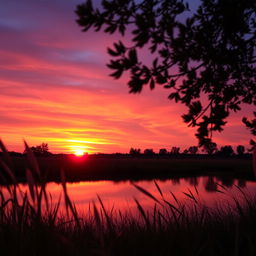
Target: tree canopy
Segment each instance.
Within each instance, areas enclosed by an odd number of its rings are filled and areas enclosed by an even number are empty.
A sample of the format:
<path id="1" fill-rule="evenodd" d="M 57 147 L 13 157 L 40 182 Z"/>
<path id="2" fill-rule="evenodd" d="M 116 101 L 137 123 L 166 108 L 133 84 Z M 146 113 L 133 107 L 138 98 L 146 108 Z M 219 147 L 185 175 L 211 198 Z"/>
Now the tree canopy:
<path id="1" fill-rule="evenodd" d="M 118 80 L 125 71 L 130 73 L 128 84 L 131 93 L 138 93 L 142 91 L 143 87 L 148 86 L 153 90 L 157 84 L 162 86 L 170 91 L 168 99 L 187 105 L 188 112 L 181 117 L 189 126 L 197 127 L 196 136 L 199 140 L 199 146 L 208 146 L 212 144 L 211 138 L 214 131 L 222 131 L 231 112 L 239 111 L 244 104 L 256 105 L 256 0 L 205 0 L 191 6 L 182 0 L 102 0 L 98 6 L 93 6 L 91 0 L 87 0 L 82 4 L 77 6 L 76 12 L 78 16 L 77 23 L 86 31 L 92 29 L 110 34 L 118 33 L 125 37 L 125 42 L 115 42 L 112 48 L 107 49 L 112 58 L 107 66 L 114 71 L 110 75 Z M 256 136 L 256 111 L 254 119 L 249 121 L 245 116 L 242 121 L 251 131 Z M 150 63 L 140 53 L 142 49 L 148 50 L 151 57 Z M 127 39 L 127 35 L 131 35 L 131 40 Z"/>
<path id="2" fill-rule="evenodd" d="M 40 156 L 47 156 L 52 154 L 53 153 L 49 152 L 49 148 L 47 143 L 42 143 L 42 144 L 35 146 L 30 147 L 30 149 L 35 155 Z M 25 149 L 24 154 L 28 153 L 27 152 L 27 149 Z"/>

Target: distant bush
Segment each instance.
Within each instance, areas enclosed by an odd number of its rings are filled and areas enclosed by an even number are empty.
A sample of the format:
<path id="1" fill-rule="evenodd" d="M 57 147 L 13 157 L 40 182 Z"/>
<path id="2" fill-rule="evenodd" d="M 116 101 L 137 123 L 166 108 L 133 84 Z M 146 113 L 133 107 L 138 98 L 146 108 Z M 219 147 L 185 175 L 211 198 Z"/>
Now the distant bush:
<path id="1" fill-rule="evenodd" d="M 141 149 L 137 148 L 139 149 L 133 148 L 131 148 L 129 152 L 129 154 L 134 156 L 142 154 L 141 153 Z"/>
<path id="2" fill-rule="evenodd" d="M 159 151 L 159 155 L 167 155 L 168 153 L 167 149 L 163 148 L 162 147 Z"/>
<path id="3" fill-rule="evenodd" d="M 151 156 L 155 154 L 153 150 L 154 149 L 145 149 L 144 151 L 144 155 L 146 155 Z"/>
<path id="4" fill-rule="evenodd" d="M 30 147 L 30 150 L 37 156 L 47 156 L 52 154 L 53 153 L 49 152 L 49 148 L 47 143 L 43 143 L 37 146 L 34 146 Z M 24 152 L 24 154 L 27 154 L 27 149 L 25 149 Z"/>

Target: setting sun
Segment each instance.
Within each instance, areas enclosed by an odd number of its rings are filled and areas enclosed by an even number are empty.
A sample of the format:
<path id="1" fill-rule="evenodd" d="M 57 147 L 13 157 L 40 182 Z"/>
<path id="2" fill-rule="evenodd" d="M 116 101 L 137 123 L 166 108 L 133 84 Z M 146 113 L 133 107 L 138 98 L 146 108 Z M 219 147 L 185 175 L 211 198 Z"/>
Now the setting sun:
<path id="1" fill-rule="evenodd" d="M 73 153 L 77 156 L 83 156 L 84 154 L 84 150 L 80 149 L 78 149 Z"/>

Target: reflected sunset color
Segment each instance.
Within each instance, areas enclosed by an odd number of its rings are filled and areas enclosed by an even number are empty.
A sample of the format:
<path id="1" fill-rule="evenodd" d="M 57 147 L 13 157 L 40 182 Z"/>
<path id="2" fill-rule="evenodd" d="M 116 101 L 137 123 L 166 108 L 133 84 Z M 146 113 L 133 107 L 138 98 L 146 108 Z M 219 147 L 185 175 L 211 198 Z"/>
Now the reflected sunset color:
<path id="1" fill-rule="evenodd" d="M 189 193 L 190 190 L 200 202 L 208 206 L 213 207 L 217 205 L 226 206 L 234 203 L 232 196 L 235 196 L 238 200 L 242 195 L 237 186 L 242 189 L 245 193 L 252 194 L 256 193 L 256 182 L 227 178 L 205 177 L 190 177 L 186 178 L 179 178 L 162 181 L 158 179 L 157 183 L 162 191 L 164 198 L 175 205 L 175 201 L 170 192 L 172 192 L 178 200 L 187 204 L 191 203 L 191 199 L 186 196 L 185 193 Z M 67 183 L 67 188 L 70 198 L 75 204 L 79 213 L 84 214 L 88 213 L 90 207 L 93 202 L 100 207 L 98 196 L 101 198 L 106 209 L 124 212 L 137 213 L 137 207 L 134 199 L 136 198 L 144 208 L 150 211 L 154 208 L 155 202 L 147 196 L 134 187 L 130 181 L 123 182 L 101 181 L 87 181 L 89 182 Z M 62 195 L 61 212 L 65 212 L 65 205 L 63 197 L 61 184 L 51 182 L 47 184 L 47 192 L 51 194 L 51 201 L 53 205 L 57 204 L 60 196 Z M 140 181 L 135 183 L 150 192 L 150 193 L 161 201 L 161 197 L 153 181 Z M 21 185 L 21 189 L 23 192 L 28 191 L 28 185 Z M 216 192 L 218 190 L 224 193 Z"/>

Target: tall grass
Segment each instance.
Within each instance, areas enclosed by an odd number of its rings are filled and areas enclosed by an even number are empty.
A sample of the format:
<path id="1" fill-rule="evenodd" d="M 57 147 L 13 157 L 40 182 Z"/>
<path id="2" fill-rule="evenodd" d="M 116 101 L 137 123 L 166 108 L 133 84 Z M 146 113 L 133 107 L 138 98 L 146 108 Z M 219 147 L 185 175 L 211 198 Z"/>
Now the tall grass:
<path id="1" fill-rule="evenodd" d="M 194 191 L 189 190 L 184 192 L 190 203 L 180 202 L 172 192 L 167 196 L 163 194 L 159 185 L 155 182 L 156 189 L 159 193 L 157 197 L 150 192 L 134 183 L 133 186 L 150 199 L 154 201 L 154 206 L 152 210 L 146 210 L 135 197 L 138 215 L 126 214 L 113 209 L 109 211 L 105 208 L 104 203 L 98 195 L 99 204 L 92 202 L 88 215 L 84 217 L 79 216 L 76 207 L 69 197 L 66 184 L 64 171 L 60 172 L 63 190 L 62 195 L 65 202 L 65 213 L 60 213 L 60 198 L 56 205 L 52 203 L 50 194 L 47 193 L 46 177 L 40 172 L 36 159 L 25 142 L 29 166 L 26 171 L 26 176 L 29 188 L 28 192 L 22 192 L 12 169 L 12 163 L 4 144 L 0 141 L 0 147 L 3 153 L 3 157 L 0 162 L 4 171 L 0 176 L 9 194 L 5 195 L 0 187 L 0 249 L 1 255 L 142 255 L 256 255 L 256 198 L 248 195 L 237 186 L 241 198 L 233 197 L 233 205 L 221 205 L 215 208 L 209 208 L 201 202 L 200 195 L 195 187 Z M 217 193 L 225 193 L 225 186 L 218 185 Z"/>

